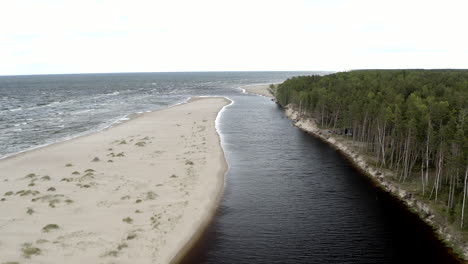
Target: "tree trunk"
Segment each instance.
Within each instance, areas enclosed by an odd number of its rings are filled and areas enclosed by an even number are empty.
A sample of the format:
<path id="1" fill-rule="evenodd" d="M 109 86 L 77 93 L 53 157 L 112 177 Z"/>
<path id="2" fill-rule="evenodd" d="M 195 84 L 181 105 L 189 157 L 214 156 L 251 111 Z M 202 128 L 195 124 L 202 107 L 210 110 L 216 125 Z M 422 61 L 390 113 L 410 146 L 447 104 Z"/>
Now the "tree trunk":
<path id="1" fill-rule="evenodd" d="M 467 192 L 467 185 L 468 171 L 468 167 L 467 165 L 465 172 L 464 183 L 463 200 L 461 214 L 460 228 L 463 228 L 464 214 L 465 203 Z"/>

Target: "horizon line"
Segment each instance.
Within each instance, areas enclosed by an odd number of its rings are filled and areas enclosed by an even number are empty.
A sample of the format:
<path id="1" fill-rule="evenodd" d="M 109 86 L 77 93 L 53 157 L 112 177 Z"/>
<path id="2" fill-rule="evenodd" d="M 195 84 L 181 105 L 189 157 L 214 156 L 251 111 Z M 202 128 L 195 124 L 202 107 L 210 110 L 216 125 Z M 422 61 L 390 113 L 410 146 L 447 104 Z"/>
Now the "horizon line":
<path id="1" fill-rule="evenodd" d="M 127 71 L 117 72 L 86 72 L 64 73 L 39 73 L 17 74 L 6 74 L 4 75 L 0 74 L 0 77 L 26 76 L 35 76 L 56 75 L 75 75 L 108 74 L 121 74 L 144 73 L 222 73 L 237 72 L 241 73 L 254 72 L 331 72 L 339 72 L 334 70 L 244 70 L 246 71 L 238 70 L 231 70 L 233 71 L 226 70 L 214 71 L 209 70 L 207 71 L 137 71 L 133 72 L 131 71 L 125 72 Z"/>

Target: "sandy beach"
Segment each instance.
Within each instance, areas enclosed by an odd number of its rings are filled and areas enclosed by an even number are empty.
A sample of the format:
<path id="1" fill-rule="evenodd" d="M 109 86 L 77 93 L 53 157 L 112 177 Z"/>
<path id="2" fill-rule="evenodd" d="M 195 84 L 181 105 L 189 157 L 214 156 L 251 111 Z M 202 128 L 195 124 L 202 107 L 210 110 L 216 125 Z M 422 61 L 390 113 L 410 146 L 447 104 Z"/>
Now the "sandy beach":
<path id="1" fill-rule="evenodd" d="M 259 95 L 274 99 L 274 97 L 269 90 L 269 85 L 256 85 L 254 86 L 247 86 L 241 87 L 248 93 Z"/>
<path id="2" fill-rule="evenodd" d="M 13 156 L 0 160 L 0 263 L 169 263 L 182 254 L 183 250 L 211 218 L 222 193 L 227 166 L 215 126 L 215 121 L 219 111 L 231 102 L 224 97 L 192 99 L 187 103 L 162 110 L 139 115 L 126 122 L 105 130 Z"/>

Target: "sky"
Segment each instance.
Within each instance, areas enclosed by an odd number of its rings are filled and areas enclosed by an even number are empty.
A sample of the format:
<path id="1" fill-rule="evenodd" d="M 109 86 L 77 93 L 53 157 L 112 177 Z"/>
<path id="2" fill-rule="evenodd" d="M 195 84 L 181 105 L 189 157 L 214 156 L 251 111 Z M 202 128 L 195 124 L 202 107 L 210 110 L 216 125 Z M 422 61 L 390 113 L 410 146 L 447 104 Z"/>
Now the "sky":
<path id="1" fill-rule="evenodd" d="M 226 0 L 82 0 L 78 1 L 40 0 L 0 0 L 0 75 L 72 73 L 201 71 L 275 71 L 316 70 L 339 71 L 356 69 L 419 68 L 468 68 L 468 0 L 364 0 Z"/>

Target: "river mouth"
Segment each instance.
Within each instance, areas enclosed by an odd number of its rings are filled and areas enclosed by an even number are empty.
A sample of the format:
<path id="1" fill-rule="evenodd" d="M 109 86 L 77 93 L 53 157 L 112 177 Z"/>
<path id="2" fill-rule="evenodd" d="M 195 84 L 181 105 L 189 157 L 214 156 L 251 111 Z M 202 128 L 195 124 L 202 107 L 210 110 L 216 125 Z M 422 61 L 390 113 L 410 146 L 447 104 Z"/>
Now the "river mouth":
<path id="1" fill-rule="evenodd" d="M 331 147 L 296 128 L 279 107 L 266 98 L 250 95 L 232 96 L 234 104 L 228 107 L 219 121 L 219 128 L 223 138 L 223 146 L 229 165 L 224 196 L 214 219 L 199 242 L 181 263 L 459 263 L 433 234 L 432 230 L 415 215 L 408 211 L 396 199 L 374 187 L 368 178 L 360 173 L 343 157 Z"/>

